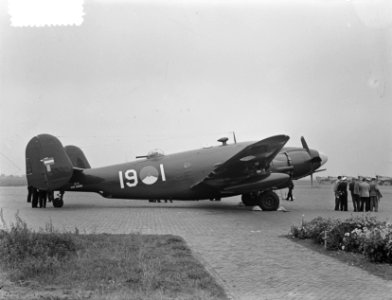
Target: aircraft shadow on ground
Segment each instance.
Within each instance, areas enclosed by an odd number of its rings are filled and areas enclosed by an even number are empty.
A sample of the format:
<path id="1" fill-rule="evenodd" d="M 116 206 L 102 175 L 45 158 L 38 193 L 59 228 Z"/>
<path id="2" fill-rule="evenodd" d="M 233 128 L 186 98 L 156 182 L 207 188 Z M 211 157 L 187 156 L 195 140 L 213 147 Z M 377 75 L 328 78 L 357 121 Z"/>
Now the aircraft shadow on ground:
<path id="1" fill-rule="evenodd" d="M 106 209 L 119 210 L 130 209 L 135 210 L 144 209 L 160 210 L 164 209 L 171 210 L 171 209 L 184 211 L 195 210 L 223 211 L 252 211 L 252 208 L 250 207 L 239 206 L 238 204 L 226 203 L 210 203 L 206 202 L 205 204 L 192 205 L 192 204 L 187 205 L 185 204 L 177 205 L 174 203 L 168 203 L 154 204 L 154 203 L 142 205 L 138 204 L 134 205 L 133 204 L 115 205 L 96 204 L 86 203 L 72 203 L 66 204 L 60 209 L 54 208 L 49 205 L 48 207 L 57 211 L 70 211 L 84 209 Z"/>

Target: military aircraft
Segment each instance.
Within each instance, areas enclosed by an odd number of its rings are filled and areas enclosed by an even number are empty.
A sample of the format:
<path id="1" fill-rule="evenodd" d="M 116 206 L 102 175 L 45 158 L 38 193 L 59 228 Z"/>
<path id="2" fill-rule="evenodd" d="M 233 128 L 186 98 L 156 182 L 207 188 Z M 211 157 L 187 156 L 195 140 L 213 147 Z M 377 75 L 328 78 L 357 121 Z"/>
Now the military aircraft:
<path id="1" fill-rule="evenodd" d="M 290 180 L 297 179 L 310 175 L 327 162 L 327 156 L 309 147 L 302 136 L 302 148 L 296 147 L 283 148 L 289 139 L 288 135 L 276 135 L 257 142 L 243 142 L 228 144 L 228 137 L 218 139 L 221 145 L 167 155 L 157 152 L 137 157 L 136 161 L 104 167 L 92 168 L 81 149 L 75 146 L 63 146 L 56 137 L 48 134 L 41 134 L 32 138 L 26 146 L 26 174 L 28 185 L 40 190 L 49 191 L 60 191 L 59 197 L 53 200 L 54 207 L 62 207 L 64 191 L 95 192 L 106 198 L 189 200 L 216 199 L 238 195 L 242 195 L 242 202 L 247 206 L 259 205 L 263 210 L 272 211 L 279 209 L 279 197 L 274 191 L 288 186 Z"/>

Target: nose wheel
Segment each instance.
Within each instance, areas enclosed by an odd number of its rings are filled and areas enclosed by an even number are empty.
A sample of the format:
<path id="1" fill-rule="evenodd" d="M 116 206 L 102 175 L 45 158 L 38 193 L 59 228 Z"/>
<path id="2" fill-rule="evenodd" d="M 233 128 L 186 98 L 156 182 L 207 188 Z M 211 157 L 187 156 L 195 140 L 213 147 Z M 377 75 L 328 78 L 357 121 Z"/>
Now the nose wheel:
<path id="1" fill-rule="evenodd" d="M 52 201 L 55 208 L 59 208 L 63 207 L 64 203 L 63 198 L 64 192 L 60 192 L 56 198 Z"/>

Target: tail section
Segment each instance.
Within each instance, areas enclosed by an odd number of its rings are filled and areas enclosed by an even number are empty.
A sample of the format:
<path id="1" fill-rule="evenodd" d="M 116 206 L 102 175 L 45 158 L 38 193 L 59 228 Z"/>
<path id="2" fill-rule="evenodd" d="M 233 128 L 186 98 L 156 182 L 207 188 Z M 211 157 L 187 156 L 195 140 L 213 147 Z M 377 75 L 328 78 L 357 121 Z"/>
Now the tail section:
<path id="1" fill-rule="evenodd" d="M 91 167 L 87 159 L 81 149 L 77 147 L 72 145 L 69 145 L 64 147 L 66 153 L 70 159 L 74 167 L 83 169 L 87 169 L 91 168 Z"/>
<path id="2" fill-rule="evenodd" d="M 43 190 L 56 190 L 67 184 L 73 175 L 73 162 L 75 159 L 76 167 L 89 166 L 87 160 L 79 148 L 68 150 L 72 158 L 67 154 L 67 151 L 56 137 L 48 134 L 42 134 L 34 137 L 30 140 L 26 147 L 26 174 L 28 185 Z"/>

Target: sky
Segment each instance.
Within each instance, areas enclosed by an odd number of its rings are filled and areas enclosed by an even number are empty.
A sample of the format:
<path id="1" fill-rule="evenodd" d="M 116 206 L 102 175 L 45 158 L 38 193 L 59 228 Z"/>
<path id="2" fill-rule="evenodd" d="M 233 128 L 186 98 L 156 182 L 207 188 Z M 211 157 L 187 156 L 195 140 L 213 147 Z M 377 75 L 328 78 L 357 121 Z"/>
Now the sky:
<path id="1" fill-rule="evenodd" d="M 301 146 L 300 137 L 304 135 L 310 148 L 320 150 L 328 156 L 327 170 L 319 175 L 392 175 L 392 2 L 384 0 L 243 1 L 239 0 L 219 1 L 121 1 L 85 0 L 83 9 L 84 16 L 80 26 L 12 26 L 6 0 L 0 4 L 0 173 L 18 175 L 25 174 L 25 146 L 36 134 L 47 133 L 57 136 L 64 145 L 77 145 L 83 150 L 91 165 L 97 167 L 129 161 L 158 147 L 168 154 L 218 144 L 217 139 L 226 135 L 232 142 L 232 132 L 236 133 L 237 141 L 257 141 L 276 134 L 290 135 L 288 146 Z"/>

